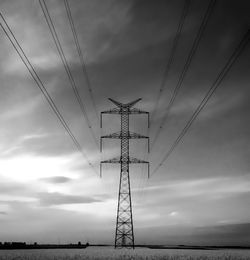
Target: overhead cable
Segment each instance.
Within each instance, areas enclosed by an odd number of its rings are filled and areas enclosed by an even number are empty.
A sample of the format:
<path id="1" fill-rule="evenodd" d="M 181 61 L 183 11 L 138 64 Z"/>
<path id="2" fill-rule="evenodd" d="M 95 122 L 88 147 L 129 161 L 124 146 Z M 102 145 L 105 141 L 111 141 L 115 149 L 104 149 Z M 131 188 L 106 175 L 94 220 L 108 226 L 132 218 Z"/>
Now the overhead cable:
<path id="1" fill-rule="evenodd" d="M 216 90 L 220 85 L 227 74 L 248 43 L 249 43 L 250 39 L 250 30 L 248 30 L 237 47 L 236 48 L 223 68 L 210 88 L 193 114 L 179 135 L 161 161 L 157 166 L 153 172 L 151 176 L 157 172 L 158 170 L 169 157 L 176 147 L 182 140 L 185 135 L 193 123 L 207 103 Z"/>
<path id="2" fill-rule="evenodd" d="M 190 0 L 185 0 L 185 1 L 180 19 L 176 33 L 174 39 L 171 51 L 170 56 L 167 63 L 163 76 L 160 87 L 155 104 L 154 108 L 153 109 L 151 117 L 151 121 L 154 119 L 156 111 L 157 111 L 159 104 L 159 102 L 165 87 L 166 87 L 166 83 L 169 72 L 172 64 L 174 60 L 174 58 L 179 40 L 182 30 L 185 20 L 186 16 L 187 16 L 190 4 Z"/>
<path id="3" fill-rule="evenodd" d="M 86 109 L 83 103 L 78 90 L 71 71 L 66 58 L 56 31 L 47 6 L 45 2 L 45 0 L 39 0 L 40 5 L 51 34 L 55 44 L 58 52 L 63 64 L 68 77 L 72 88 L 78 103 L 79 103 L 83 116 L 87 124 L 92 136 L 96 146 L 99 150 L 99 147 L 97 139 L 94 132 L 90 121 L 87 114 Z"/>
<path id="4" fill-rule="evenodd" d="M 83 150 L 80 144 L 72 132 L 64 118 L 60 112 L 57 107 L 47 90 L 39 76 L 28 58 L 8 24 L 1 12 L 0 11 L 0 15 L 6 27 L 6 29 L 0 21 L 0 25 L 9 40 L 17 53 L 28 70 L 33 79 L 44 96 L 50 107 L 53 111 L 68 134 L 72 140 L 76 148 L 83 156 L 87 162 L 90 167 L 97 173 L 92 164 Z"/>
<path id="5" fill-rule="evenodd" d="M 185 0 L 182 10 L 181 14 L 176 33 L 175 34 L 170 54 L 169 59 L 168 59 L 160 86 L 153 110 L 150 118 L 152 122 L 158 109 L 160 99 L 164 90 L 166 86 L 166 83 L 168 76 L 170 70 L 173 62 L 180 36 L 182 32 L 183 27 L 190 5 L 191 0 Z M 144 186 L 146 185 L 146 181 L 144 179 L 144 183 L 142 179 L 141 186 L 142 192 L 139 194 L 141 194 L 140 198 L 141 197 L 143 196 Z M 148 161 L 148 153 L 145 152 L 148 150 L 147 145 L 145 145 L 144 161 Z M 143 166 L 142 164 L 141 171 L 141 175 L 142 177 L 143 170 Z M 147 130 L 147 134 L 145 135 L 149 136 L 149 128 Z"/>
<path id="6" fill-rule="evenodd" d="M 65 10 L 66 8 L 67 15 L 70 25 L 74 39 L 74 40 L 76 47 L 80 60 L 82 71 L 85 78 L 88 90 L 92 103 L 98 121 L 99 118 L 96 103 L 94 97 L 92 88 L 87 70 L 86 65 L 81 47 L 80 46 L 77 34 L 74 23 L 71 10 L 69 4 L 67 0 L 64 0 Z"/>
<path id="7" fill-rule="evenodd" d="M 203 18 L 197 34 L 194 41 L 186 61 L 184 65 L 183 69 L 179 78 L 176 86 L 175 87 L 169 103 L 166 108 L 164 114 L 157 132 L 152 143 L 151 148 L 152 150 L 154 146 L 160 134 L 160 133 L 164 126 L 169 115 L 169 113 L 177 96 L 182 85 L 184 79 L 190 66 L 192 60 L 196 52 L 207 25 L 210 17 L 214 8 L 216 1 L 217 0 L 210 0 L 208 7 Z"/>

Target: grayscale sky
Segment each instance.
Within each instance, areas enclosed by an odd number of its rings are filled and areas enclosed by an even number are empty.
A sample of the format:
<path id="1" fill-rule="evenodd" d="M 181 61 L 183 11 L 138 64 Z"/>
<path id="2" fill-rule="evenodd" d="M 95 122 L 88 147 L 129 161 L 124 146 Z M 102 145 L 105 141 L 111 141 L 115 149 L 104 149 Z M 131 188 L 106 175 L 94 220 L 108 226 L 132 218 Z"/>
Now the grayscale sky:
<path id="1" fill-rule="evenodd" d="M 0 225 L 0 241 L 16 241 L 60 243 L 68 242 L 113 243 L 114 237 L 119 176 L 119 167 L 115 165 L 104 165 L 102 179 L 98 177 L 99 161 L 119 155 L 119 142 L 115 140 L 104 140 L 104 152 L 100 154 L 73 94 L 71 87 L 49 31 L 38 0 L 0 0 L 0 10 L 43 82 L 95 169 L 90 168 L 84 157 L 76 150 L 72 141 L 62 127 L 4 33 L 0 30 Z M 180 143 L 162 167 L 148 180 L 145 165 L 131 166 L 131 176 L 135 237 L 136 243 L 232 245 L 250 245 L 250 166 L 249 162 L 250 112 L 250 48 L 249 43 L 218 89 Z M 184 0 L 69 0 L 70 6 L 84 57 L 98 112 L 115 107 L 108 100 L 109 96 L 121 102 L 128 102 L 138 98 L 143 98 L 136 106 L 151 113 L 154 107 L 184 3 Z M 149 156 L 145 155 L 145 144 L 143 140 L 131 141 L 131 153 L 134 157 L 150 160 L 152 171 L 157 166 L 188 120 L 250 26 L 250 2 L 246 0 L 218 0 L 167 121 Z M 119 130 L 119 116 L 104 116 L 102 132 L 86 86 L 64 5 L 62 0 L 47 0 L 46 2 L 63 48 L 82 98 L 96 136 Z M 190 7 L 156 115 L 151 123 L 150 138 L 154 138 L 197 32 L 209 1 L 191 0 Z M 147 131 L 146 117 L 142 116 L 131 116 L 131 130 L 146 135 Z"/>

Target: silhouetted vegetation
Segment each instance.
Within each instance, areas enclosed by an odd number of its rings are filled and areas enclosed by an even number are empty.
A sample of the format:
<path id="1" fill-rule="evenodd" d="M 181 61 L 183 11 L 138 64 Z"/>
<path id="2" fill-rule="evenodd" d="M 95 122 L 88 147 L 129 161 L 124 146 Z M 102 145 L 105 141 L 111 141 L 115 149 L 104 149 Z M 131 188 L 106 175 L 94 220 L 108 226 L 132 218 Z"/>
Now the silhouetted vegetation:
<path id="1" fill-rule="evenodd" d="M 81 242 L 79 242 L 76 244 L 71 243 L 69 244 L 39 244 L 36 242 L 35 242 L 32 244 L 26 244 L 26 242 L 3 242 L 5 243 L 0 242 L 0 249 L 44 249 L 63 248 L 85 248 L 90 245 L 88 244 L 90 243 L 85 244 L 81 244 Z"/>

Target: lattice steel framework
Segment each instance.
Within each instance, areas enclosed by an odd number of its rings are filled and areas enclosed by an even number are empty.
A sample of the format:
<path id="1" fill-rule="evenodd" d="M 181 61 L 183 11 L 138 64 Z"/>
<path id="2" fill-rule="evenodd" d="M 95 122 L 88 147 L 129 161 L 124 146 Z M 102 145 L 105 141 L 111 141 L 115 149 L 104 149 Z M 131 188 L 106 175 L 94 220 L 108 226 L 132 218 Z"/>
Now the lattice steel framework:
<path id="1" fill-rule="evenodd" d="M 130 163 L 144 163 L 148 164 L 148 177 L 149 175 L 149 162 L 130 157 L 129 152 L 129 139 L 148 139 L 148 152 L 149 150 L 149 137 L 145 136 L 135 133 L 129 131 L 129 116 L 132 114 L 146 114 L 148 117 L 148 128 L 149 126 L 149 112 L 143 111 L 132 107 L 142 99 L 138 99 L 132 102 L 125 104 L 121 103 L 109 98 L 109 100 L 114 103 L 117 107 L 110 110 L 101 112 L 101 128 L 102 126 L 102 114 L 117 114 L 121 116 L 121 132 L 115 133 L 109 135 L 101 136 L 100 147 L 102 152 L 102 140 L 105 138 L 113 138 L 121 140 L 121 156 L 108 160 L 101 161 L 100 166 L 100 174 L 102 177 L 102 163 L 120 163 L 121 165 L 119 188 L 118 199 L 118 203 L 116 223 L 115 240 L 115 248 L 119 248 L 123 247 L 134 248 L 134 232 L 133 225 L 132 204 L 130 184 L 129 167 Z"/>

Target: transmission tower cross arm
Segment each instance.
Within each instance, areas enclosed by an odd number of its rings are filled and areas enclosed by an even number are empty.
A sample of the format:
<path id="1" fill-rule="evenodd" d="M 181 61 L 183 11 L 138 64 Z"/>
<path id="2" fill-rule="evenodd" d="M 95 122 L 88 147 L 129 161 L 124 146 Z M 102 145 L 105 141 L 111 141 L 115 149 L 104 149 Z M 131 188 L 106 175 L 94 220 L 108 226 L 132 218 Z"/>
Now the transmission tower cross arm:
<path id="1" fill-rule="evenodd" d="M 142 135 L 137 133 L 131 132 L 129 132 L 129 134 L 128 138 L 131 139 L 147 139 L 148 150 L 148 154 L 150 151 L 150 146 L 149 137 L 147 136 Z"/>
<path id="2" fill-rule="evenodd" d="M 101 135 L 100 142 L 100 151 L 102 152 L 103 143 L 103 139 L 120 139 L 124 138 L 131 139 L 147 139 L 148 143 L 148 154 L 150 150 L 149 143 L 149 138 L 150 137 L 146 136 L 136 133 L 128 131 L 127 135 L 125 135 L 120 131 L 118 132 L 117 132 L 110 134 L 102 136 Z"/>
<path id="3" fill-rule="evenodd" d="M 102 177 L 102 165 L 103 163 L 108 164 L 106 163 L 117 164 L 121 164 L 125 162 L 125 163 L 134 164 L 141 164 L 139 163 L 147 164 L 148 166 L 148 179 L 150 175 L 150 165 L 148 161 L 146 161 L 132 157 L 129 157 L 128 160 L 124 161 L 121 157 L 116 157 L 108 160 L 105 160 L 100 162 L 100 177 Z"/>
<path id="4" fill-rule="evenodd" d="M 102 110 L 101 114 L 120 114 L 120 110 L 118 108 L 114 108 L 109 110 L 103 111 Z"/>
<path id="5" fill-rule="evenodd" d="M 110 101 L 118 107 L 121 108 L 125 108 L 123 107 L 130 108 L 132 107 L 141 100 L 141 98 L 139 98 L 131 102 L 124 104 L 121 103 L 111 98 L 109 98 Z"/>
<path id="6" fill-rule="evenodd" d="M 129 163 L 133 164 L 136 163 L 141 163 L 149 165 L 148 166 L 148 179 L 150 176 L 150 165 L 148 161 L 141 160 L 133 157 L 130 157 L 129 159 Z"/>
<path id="7" fill-rule="evenodd" d="M 123 109 L 114 108 L 109 110 L 103 111 L 100 113 L 100 128 L 102 128 L 103 120 L 103 114 L 118 114 L 116 115 L 122 114 L 125 112 L 123 111 L 121 110 Z M 150 117 L 149 112 L 141 110 L 136 108 L 131 108 L 133 109 L 128 109 L 128 111 L 126 111 L 127 114 L 133 114 L 131 115 L 139 114 L 143 114 L 147 115 L 148 119 L 147 122 L 148 120 L 148 129 L 150 126 Z"/>
<path id="8" fill-rule="evenodd" d="M 150 126 L 150 116 L 149 112 L 141 110 L 136 108 L 133 108 L 129 110 L 129 113 L 134 115 L 135 114 L 143 114 L 147 115 L 147 120 L 148 118 L 147 122 L 148 120 L 148 129 Z"/>
<path id="9" fill-rule="evenodd" d="M 150 123 L 149 125 L 150 120 L 149 116 L 149 112 L 145 111 L 135 108 L 130 108 L 132 107 L 138 102 L 142 99 L 140 98 L 138 99 L 129 103 L 125 104 L 123 104 L 110 98 L 109 99 L 110 101 L 115 104 L 118 108 L 114 108 L 109 110 L 103 111 L 101 112 L 100 117 L 100 126 L 102 129 L 102 118 L 103 114 L 119 114 L 121 115 L 125 113 L 128 114 L 143 114 L 147 115 L 148 119 L 148 128 L 150 127 Z"/>
<path id="10" fill-rule="evenodd" d="M 101 165 L 103 163 L 121 163 L 121 158 L 120 157 L 116 157 L 108 160 L 101 161 Z"/>
<path id="11" fill-rule="evenodd" d="M 102 118 L 103 114 L 120 114 L 120 110 L 116 108 L 114 108 L 109 110 L 103 111 L 100 113 L 100 128 L 102 128 Z"/>
<path id="12" fill-rule="evenodd" d="M 102 177 L 102 164 L 105 163 L 105 164 L 108 163 L 121 163 L 121 158 L 120 157 L 116 157 L 108 160 L 104 160 L 100 162 L 100 177 Z"/>

